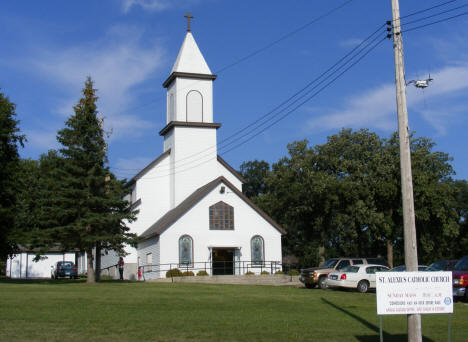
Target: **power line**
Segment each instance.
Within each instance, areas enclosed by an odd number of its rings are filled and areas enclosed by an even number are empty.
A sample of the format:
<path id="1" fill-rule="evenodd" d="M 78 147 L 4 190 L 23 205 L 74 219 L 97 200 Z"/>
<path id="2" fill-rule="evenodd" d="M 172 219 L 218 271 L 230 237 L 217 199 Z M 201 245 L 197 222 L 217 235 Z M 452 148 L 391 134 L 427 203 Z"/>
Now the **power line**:
<path id="1" fill-rule="evenodd" d="M 353 63 L 347 68 L 323 87 L 321 88 L 311 96 L 294 108 L 269 125 L 253 136 L 247 139 L 241 143 L 226 151 L 223 153 L 225 154 L 244 144 L 260 134 L 288 116 L 304 104 L 309 101 L 323 91 L 351 68 L 361 61 L 365 57 L 373 50 L 385 40 L 388 38 L 384 37 L 372 47 L 363 55 L 359 59 Z"/>
<path id="2" fill-rule="evenodd" d="M 326 74 L 352 53 L 371 37 L 381 29 L 382 25 L 377 30 L 331 67 L 304 87 L 272 110 L 227 138 L 221 141 L 218 145 L 220 150 L 229 146 L 237 141 L 222 145 L 241 133 L 245 133 L 240 138 L 247 136 L 267 123 L 267 121 L 261 123 L 246 133 L 245 130 L 262 121 L 291 100 L 297 96 L 315 82 Z M 285 115 L 243 142 L 224 152 L 225 154 L 244 144 L 252 139 L 289 115 L 298 108 L 329 86 L 330 82 L 311 97 L 306 100 Z M 353 0 L 346 2 L 314 20 L 277 40 L 252 54 L 252 56 L 262 51 L 272 45 L 303 29 L 314 22 L 328 15 L 349 3 Z M 445 21 L 456 18 L 460 16 L 468 14 L 468 11 L 464 13 L 406 30 L 401 32 L 406 32 L 410 31 Z M 458 0 L 451 0 L 435 6 L 418 11 L 400 18 L 407 18 L 454 2 Z M 281 114 L 285 110 L 303 98 L 319 85 L 323 83 L 327 78 L 326 79 L 291 103 L 271 117 L 273 118 Z M 450 12 L 468 5 L 462 5 L 457 7 L 406 23 L 405 25 L 420 21 L 446 13 Z M 217 147 L 213 146 L 206 149 L 179 160 L 177 162 L 190 159 L 199 156 L 204 152 Z M 349 67 L 353 66 L 372 50 L 377 46 L 375 46 Z M 180 164 L 177 166 L 192 164 L 198 160 Z M 246 58 L 244 58 L 228 66 L 229 67 L 239 63 Z M 126 169 L 112 168 L 118 170 L 141 170 L 139 169 Z M 342 68 L 343 65 L 333 72 L 332 75 Z M 350 68 L 348 68 L 337 77 L 339 77 Z M 201 159 L 206 158 L 201 156 Z M 352 59 L 358 55 L 355 55 Z M 349 63 L 349 61 L 344 64 Z"/>
<path id="3" fill-rule="evenodd" d="M 368 47 L 377 39 L 380 37 L 378 36 L 372 40 L 360 51 L 343 64 L 341 65 L 329 75 L 305 93 L 295 100 L 289 104 L 288 105 L 287 107 L 283 109 L 279 112 L 271 117 L 270 119 L 274 118 L 281 114 L 281 112 L 282 112 L 289 108 L 317 88 L 333 75 L 343 68 Z M 268 121 L 264 122 L 253 129 L 244 133 L 240 138 L 247 136 L 250 133 L 268 123 Z M 321 76 L 320 77 L 314 80 L 314 82 L 320 78 Z M 233 142 L 229 143 L 227 146 L 232 144 Z"/>
<path id="4" fill-rule="evenodd" d="M 468 11 L 466 11 L 466 12 L 446 18 L 436 21 L 426 24 L 403 30 L 401 31 L 402 33 L 407 32 L 408 32 L 422 28 L 433 25 L 450 20 L 463 16 L 468 15 Z"/>
<path id="5" fill-rule="evenodd" d="M 388 38 L 384 37 L 365 52 L 362 56 L 329 82 L 312 95 L 288 112 L 252 136 L 224 152 L 224 154 L 228 153 L 233 150 L 241 146 L 254 138 L 263 132 L 279 122 L 288 116 L 320 93 L 327 88 L 332 84 L 339 78 L 359 62 L 378 46 L 385 40 Z M 167 174 L 158 176 L 150 177 L 145 178 L 147 179 L 153 179 L 166 177 L 174 174 L 188 171 L 196 167 L 204 164 L 214 159 L 210 156 L 209 159 L 202 162 L 193 166 Z"/>
<path id="6" fill-rule="evenodd" d="M 214 73 L 220 73 L 260 53 L 266 50 L 280 42 L 301 31 L 320 20 L 332 14 L 345 6 L 354 0 L 349 0 L 321 15 L 311 21 L 296 29 L 284 35 L 278 39 L 253 52 L 222 68 Z"/>
<path id="7" fill-rule="evenodd" d="M 267 118 L 271 119 L 276 117 L 306 96 L 349 63 L 360 54 L 376 40 L 381 35 L 378 35 L 366 45 L 362 47 L 365 43 L 379 32 L 384 33 L 382 29 L 385 24 L 380 26 L 372 33 L 349 52 L 342 57 L 325 71 L 287 99 L 268 112 L 267 113 L 251 123 L 243 127 L 230 136 L 224 139 L 217 145 L 212 146 L 206 149 L 193 154 L 189 156 L 178 160 L 178 162 L 200 156 L 200 155 L 217 147 L 217 146 L 221 149 L 231 145 L 237 141 L 228 142 L 240 134 L 242 134 L 240 138 L 246 136 L 268 123 Z M 341 63 L 350 56 L 350 58 L 316 85 L 300 96 L 299 96 L 304 91 L 322 78 Z M 197 160 L 185 163 L 178 164 L 178 166 L 190 164 L 197 161 Z M 298 96 L 299 97 L 292 102 L 289 102 Z M 274 114 L 276 110 L 280 111 L 278 113 Z M 287 104 L 287 106 L 281 109 L 280 108 Z M 360 51 L 356 52 L 360 47 Z"/>
<path id="8" fill-rule="evenodd" d="M 228 69 L 250 58 L 255 56 L 268 49 L 280 42 L 286 39 L 303 30 L 309 26 L 330 15 L 349 4 L 354 0 L 349 0 L 319 16 L 315 18 L 309 22 L 275 40 L 261 48 L 243 57 L 232 63 L 221 68 L 214 72 L 219 74 Z M 436 8 L 441 7 L 459 0 L 452 0 L 424 9 L 420 10 L 404 16 L 400 17 L 400 19 L 406 18 L 422 13 L 429 11 Z M 131 108 L 117 114 L 125 114 L 137 109 L 141 109 L 158 102 L 162 100 L 162 96 L 156 99 L 139 106 Z M 183 89 L 178 90 L 182 91 Z"/>
<path id="9" fill-rule="evenodd" d="M 427 19 L 442 15 L 447 13 L 452 12 L 461 8 L 467 7 L 468 5 L 468 4 L 465 4 L 440 12 L 424 17 L 411 21 L 404 23 L 400 24 L 400 26 L 395 26 L 393 27 L 394 29 L 400 27 L 413 24 L 417 22 L 423 21 Z"/>
<path id="10" fill-rule="evenodd" d="M 403 16 L 399 18 L 400 20 L 406 18 L 422 13 L 429 11 L 436 8 L 441 7 L 454 2 L 459 1 L 457 0 L 451 0 L 428 8 L 421 10 L 419 10 L 410 14 Z M 395 20 L 397 20 L 396 18 Z"/>
<path id="11" fill-rule="evenodd" d="M 236 61 L 221 68 L 216 71 L 215 70 L 215 74 L 219 74 L 232 67 L 241 63 L 246 60 L 251 58 L 272 47 L 282 41 L 288 38 L 301 31 L 324 18 L 329 16 L 353 1 L 355 0 L 348 0 L 340 5 L 317 17 L 305 24 L 287 33 L 281 37 L 277 39 L 257 50 L 241 58 Z M 147 103 L 143 105 L 137 107 L 131 108 L 123 112 L 117 114 L 123 114 L 128 113 L 136 109 L 140 109 L 150 105 L 158 102 L 162 100 L 162 95 L 161 97 Z M 177 91 L 179 92 L 187 88 L 188 86 L 179 90 Z M 198 81 L 193 82 L 197 83 Z"/>

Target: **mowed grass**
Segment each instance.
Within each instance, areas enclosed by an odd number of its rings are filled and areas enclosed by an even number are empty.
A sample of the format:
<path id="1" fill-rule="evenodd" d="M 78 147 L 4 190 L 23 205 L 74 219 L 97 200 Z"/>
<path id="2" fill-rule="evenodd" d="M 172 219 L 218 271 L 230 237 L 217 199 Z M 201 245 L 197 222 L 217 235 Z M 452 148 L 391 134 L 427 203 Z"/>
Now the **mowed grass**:
<path id="1" fill-rule="evenodd" d="M 26 281 L 22 282 L 0 281 L 0 341 L 9 341 L 226 341 L 379 341 L 379 326 L 374 293 L 360 294 L 355 292 L 268 286 L 216 285 L 181 283 L 104 282 L 93 285 L 75 281 Z M 448 315 L 424 315 L 422 319 L 423 333 L 426 341 L 446 341 L 448 332 Z M 468 305 L 456 302 L 452 319 L 452 341 L 468 341 Z M 406 316 L 388 316 L 383 318 L 384 341 L 406 341 Z"/>

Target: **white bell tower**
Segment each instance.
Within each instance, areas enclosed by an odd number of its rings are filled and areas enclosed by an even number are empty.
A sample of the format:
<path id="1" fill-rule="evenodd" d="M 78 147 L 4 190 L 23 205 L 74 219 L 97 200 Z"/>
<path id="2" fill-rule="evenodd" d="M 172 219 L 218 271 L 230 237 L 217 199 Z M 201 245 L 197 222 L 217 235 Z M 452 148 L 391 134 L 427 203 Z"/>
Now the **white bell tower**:
<path id="1" fill-rule="evenodd" d="M 185 16 L 188 20 L 188 26 L 186 35 L 175 62 L 170 75 L 163 84 L 167 91 L 166 126 L 158 133 L 164 137 L 164 152 L 170 149 L 170 160 L 171 168 L 170 172 L 171 192 L 171 208 L 175 207 L 189 195 L 202 186 L 213 180 L 217 177 L 217 163 L 216 130 L 222 125 L 213 121 L 213 81 L 217 78 L 211 72 L 190 31 L 190 21 L 193 17 L 189 13 Z"/>

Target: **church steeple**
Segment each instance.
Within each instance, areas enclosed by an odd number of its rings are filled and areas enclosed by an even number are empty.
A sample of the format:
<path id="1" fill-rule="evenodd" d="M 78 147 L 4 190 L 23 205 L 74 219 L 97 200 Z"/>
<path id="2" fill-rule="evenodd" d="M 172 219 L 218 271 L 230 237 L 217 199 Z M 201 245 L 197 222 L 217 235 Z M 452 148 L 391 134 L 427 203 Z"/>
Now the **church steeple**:
<path id="1" fill-rule="evenodd" d="M 176 60 L 173 66 L 171 73 L 177 72 L 197 74 L 203 74 L 210 75 L 212 74 L 202 54 L 199 49 L 191 32 L 189 30 L 186 34 L 184 41 L 180 49 Z"/>
<path id="2" fill-rule="evenodd" d="M 216 178 L 218 170 L 216 140 L 216 130 L 222 125 L 213 121 L 213 80 L 217 78 L 211 72 L 188 26 L 186 34 L 170 75 L 163 84 L 167 91 L 167 103 L 166 126 L 158 133 L 164 137 L 164 151 L 170 150 L 170 198 L 171 208 L 175 207 L 192 192 Z M 191 15 L 186 15 L 187 19 L 192 19 Z"/>

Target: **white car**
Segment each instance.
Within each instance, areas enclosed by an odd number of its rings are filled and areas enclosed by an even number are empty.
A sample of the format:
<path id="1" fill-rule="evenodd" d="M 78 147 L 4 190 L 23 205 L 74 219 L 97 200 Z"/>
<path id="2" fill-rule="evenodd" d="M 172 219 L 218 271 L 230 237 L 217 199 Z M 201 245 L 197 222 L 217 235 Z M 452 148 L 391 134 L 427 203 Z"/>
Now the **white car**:
<path id="1" fill-rule="evenodd" d="M 328 275 L 327 282 L 327 286 L 331 288 L 341 287 L 348 288 L 356 288 L 359 292 L 363 293 L 367 292 L 371 288 L 375 288 L 376 284 L 376 277 L 375 272 L 389 271 L 389 268 L 385 266 L 374 264 L 360 264 L 346 267 L 339 272 L 331 273 Z"/>

